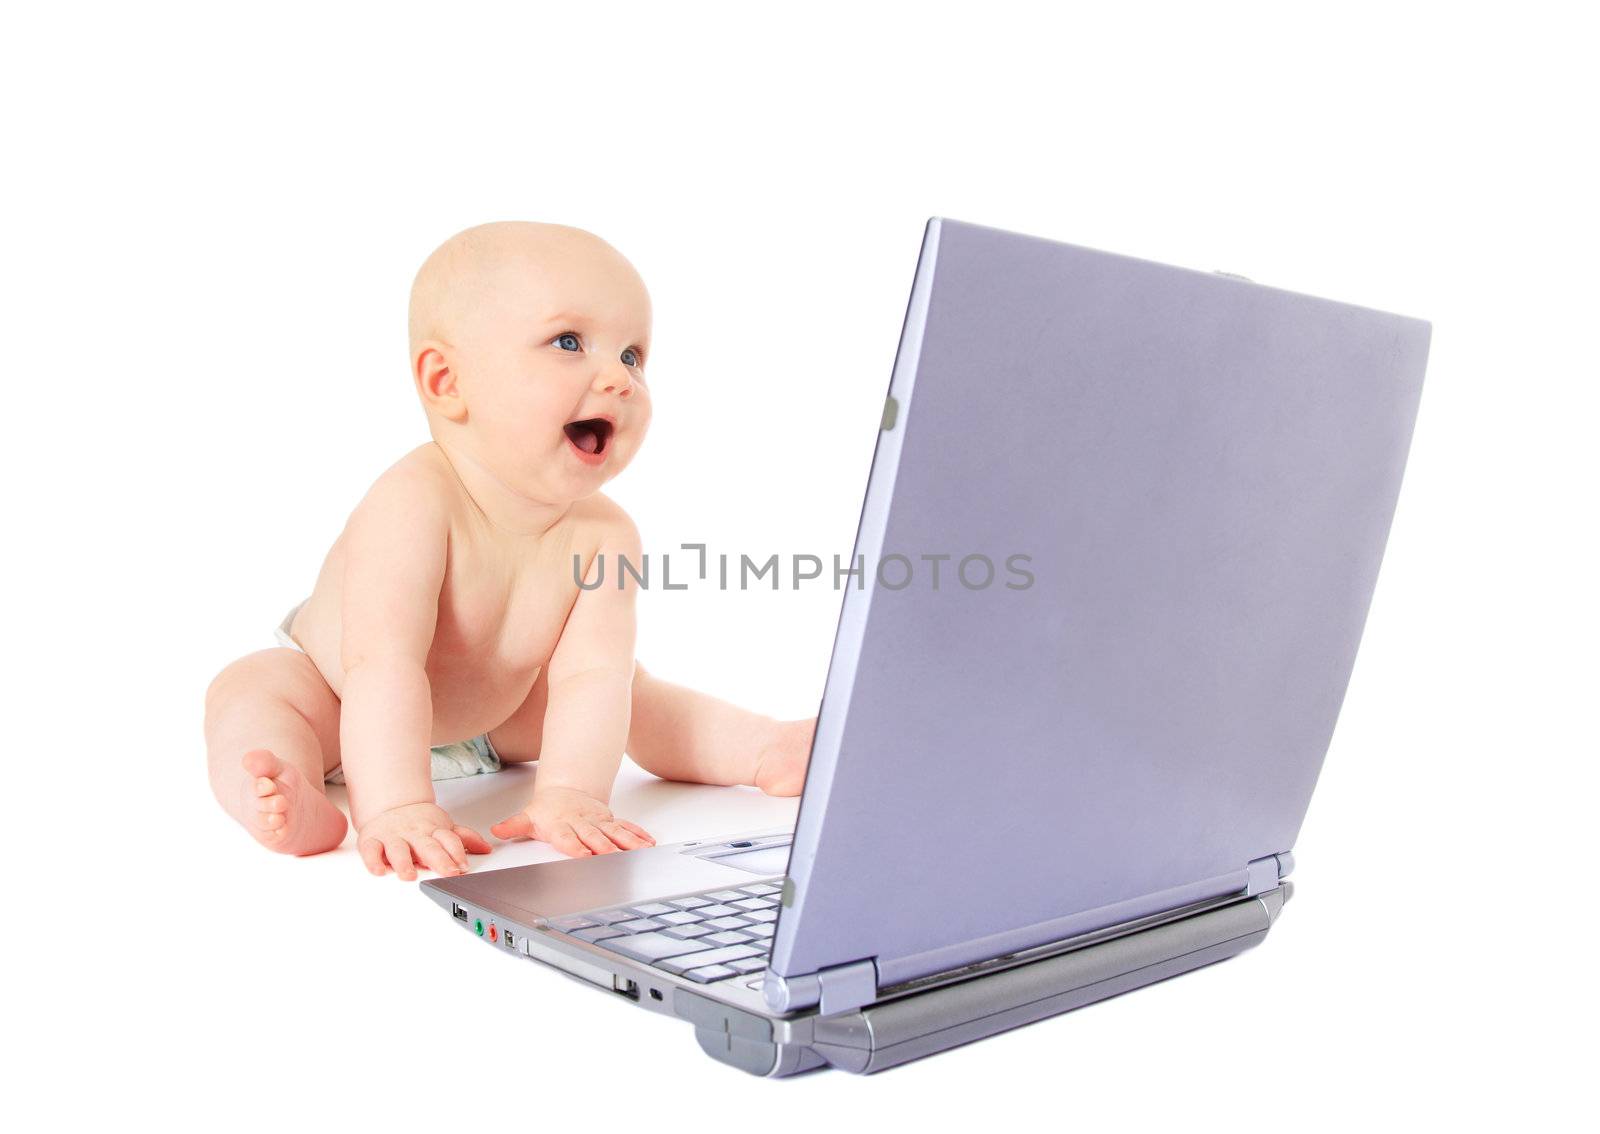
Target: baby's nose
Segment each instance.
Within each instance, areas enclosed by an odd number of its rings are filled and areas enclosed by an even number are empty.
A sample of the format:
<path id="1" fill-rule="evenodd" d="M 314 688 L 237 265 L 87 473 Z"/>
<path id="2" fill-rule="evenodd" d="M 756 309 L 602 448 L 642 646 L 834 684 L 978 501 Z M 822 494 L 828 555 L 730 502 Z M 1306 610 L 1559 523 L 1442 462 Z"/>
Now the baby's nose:
<path id="1" fill-rule="evenodd" d="M 597 379 L 595 385 L 602 393 L 613 393 L 622 398 L 627 398 L 633 393 L 632 378 L 625 374 L 619 375 L 610 372 L 601 374 Z"/>

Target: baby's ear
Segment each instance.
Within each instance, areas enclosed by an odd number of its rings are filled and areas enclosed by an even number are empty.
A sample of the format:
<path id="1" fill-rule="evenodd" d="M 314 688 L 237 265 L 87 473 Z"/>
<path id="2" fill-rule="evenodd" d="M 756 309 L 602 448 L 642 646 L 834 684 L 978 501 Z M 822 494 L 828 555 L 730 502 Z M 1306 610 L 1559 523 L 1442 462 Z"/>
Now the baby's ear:
<path id="1" fill-rule="evenodd" d="M 456 375 L 445 344 L 426 340 L 419 345 L 414 357 L 414 377 L 419 393 L 427 410 L 449 420 L 459 422 L 466 418 L 467 409 L 456 380 Z"/>

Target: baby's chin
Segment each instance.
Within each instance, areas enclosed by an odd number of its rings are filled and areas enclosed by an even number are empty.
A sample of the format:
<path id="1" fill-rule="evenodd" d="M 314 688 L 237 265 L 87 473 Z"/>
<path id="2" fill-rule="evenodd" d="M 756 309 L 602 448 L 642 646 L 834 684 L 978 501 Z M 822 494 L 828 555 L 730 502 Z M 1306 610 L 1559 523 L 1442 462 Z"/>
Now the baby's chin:
<path id="1" fill-rule="evenodd" d="M 604 485 L 619 474 L 630 462 L 632 453 L 607 454 L 607 459 L 597 465 L 578 462 L 568 454 L 561 454 L 561 461 L 555 462 L 560 468 L 543 470 L 547 475 L 529 477 L 529 496 L 553 503 L 570 504 L 592 497 L 600 491 Z"/>

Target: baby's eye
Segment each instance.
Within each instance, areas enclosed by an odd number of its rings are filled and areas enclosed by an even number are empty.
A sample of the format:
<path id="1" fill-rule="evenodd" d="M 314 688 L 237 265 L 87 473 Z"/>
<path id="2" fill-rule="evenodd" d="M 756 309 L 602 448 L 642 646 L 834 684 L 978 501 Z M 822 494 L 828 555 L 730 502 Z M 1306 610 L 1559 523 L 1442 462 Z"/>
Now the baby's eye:
<path id="1" fill-rule="evenodd" d="M 552 342 L 565 351 L 577 351 L 581 349 L 581 343 L 576 333 L 566 332 L 556 337 Z"/>
<path id="2" fill-rule="evenodd" d="M 620 356 L 625 365 L 632 367 L 637 367 L 642 365 L 636 350 L 630 347 L 625 349 Z"/>

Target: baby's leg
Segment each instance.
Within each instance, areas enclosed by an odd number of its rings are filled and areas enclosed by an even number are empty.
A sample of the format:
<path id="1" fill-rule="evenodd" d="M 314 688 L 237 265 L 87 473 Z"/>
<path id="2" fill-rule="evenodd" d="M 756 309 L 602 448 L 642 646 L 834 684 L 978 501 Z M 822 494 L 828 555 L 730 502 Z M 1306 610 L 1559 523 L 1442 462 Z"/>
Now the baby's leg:
<path id="1" fill-rule="evenodd" d="M 293 649 L 276 648 L 249 655 L 224 669 L 207 690 L 205 724 L 210 782 L 219 803 L 262 845 L 285 854 L 308 855 L 331 849 L 342 841 L 348 825 L 343 814 L 323 795 L 323 776 L 338 760 L 339 702 L 309 658 Z"/>
<path id="2" fill-rule="evenodd" d="M 636 665 L 627 752 L 641 767 L 665 779 L 725 785 L 753 785 L 770 795 L 789 796 L 801 794 L 816 720 L 779 721 L 741 708 L 711 696 L 658 679 Z"/>

